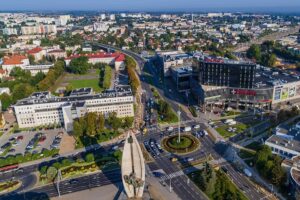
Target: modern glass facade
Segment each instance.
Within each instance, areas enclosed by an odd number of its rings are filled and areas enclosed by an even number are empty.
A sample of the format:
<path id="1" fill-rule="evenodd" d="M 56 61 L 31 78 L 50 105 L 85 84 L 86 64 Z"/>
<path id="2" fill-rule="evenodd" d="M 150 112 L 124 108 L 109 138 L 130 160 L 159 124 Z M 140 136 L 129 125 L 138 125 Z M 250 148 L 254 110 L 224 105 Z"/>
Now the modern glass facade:
<path id="1" fill-rule="evenodd" d="M 255 64 L 236 63 L 216 62 L 211 62 L 199 61 L 199 81 L 201 85 L 225 86 L 229 87 L 244 88 L 253 88 L 256 68 Z"/>

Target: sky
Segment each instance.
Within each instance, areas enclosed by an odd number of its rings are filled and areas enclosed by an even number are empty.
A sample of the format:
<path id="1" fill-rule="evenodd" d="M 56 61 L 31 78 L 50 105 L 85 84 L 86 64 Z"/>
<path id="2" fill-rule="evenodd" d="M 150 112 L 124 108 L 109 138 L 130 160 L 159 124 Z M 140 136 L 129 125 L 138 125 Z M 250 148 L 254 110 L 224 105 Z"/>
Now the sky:
<path id="1" fill-rule="evenodd" d="M 0 0 L 0 11 L 15 10 L 41 10 L 45 11 L 66 10 L 83 10 L 106 11 L 169 11 L 167 12 L 176 11 L 270 11 L 293 12 L 300 12 L 300 0 Z"/>

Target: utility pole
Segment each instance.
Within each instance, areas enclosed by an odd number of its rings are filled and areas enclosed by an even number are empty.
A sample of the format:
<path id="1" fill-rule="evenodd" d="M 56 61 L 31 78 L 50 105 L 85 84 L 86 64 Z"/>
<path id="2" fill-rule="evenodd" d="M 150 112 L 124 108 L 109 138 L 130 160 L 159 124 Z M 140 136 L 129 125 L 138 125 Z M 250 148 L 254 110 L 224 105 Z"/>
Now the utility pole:
<path id="1" fill-rule="evenodd" d="M 180 130 L 180 118 L 181 112 L 179 107 L 179 110 L 177 111 L 178 117 L 178 121 L 179 119 L 178 124 L 178 139 L 177 143 L 180 143 L 181 140 L 180 135 L 181 137 L 180 133 L 181 135 Z"/>

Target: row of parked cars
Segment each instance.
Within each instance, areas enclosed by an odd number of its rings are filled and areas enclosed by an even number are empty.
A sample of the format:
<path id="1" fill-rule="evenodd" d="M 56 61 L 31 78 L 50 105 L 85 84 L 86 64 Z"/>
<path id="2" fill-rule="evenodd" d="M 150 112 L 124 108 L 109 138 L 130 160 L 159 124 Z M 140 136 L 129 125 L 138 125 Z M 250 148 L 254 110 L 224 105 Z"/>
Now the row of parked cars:
<path id="1" fill-rule="evenodd" d="M 163 149 L 162 149 L 160 144 L 154 139 L 150 139 L 149 141 L 144 141 L 144 145 L 146 149 L 151 155 L 154 159 L 157 155 L 158 157 L 162 152 L 163 154 Z"/>
<path id="2" fill-rule="evenodd" d="M 55 138 L 52 143 L 50 147 L 52 149 L 59 148 L 61 141 L 62 137 L 62 133 L 59 133 L 59 134 L 55 136 Z"/>
<path id="3" fill-rule="evenodd" d="M 46 133 L 36 133 L 33 138 L 29 141 L 28 145 L 27 145 L 25 150 L 28 151 L 41 146 L 41 142 L 42 144 L 46 139 L 47 138 L 45 134 Z"/>
<path id="4" fill-rule="evenodd" d="M 24 138 L 22 135 L 18 135 L 20 136 L 14 136 L 9 139 L 8 142 L 7 142 L 1 146 L 0 150 L 0 154 L 4 153 L 4 152 L 7 148 L 12 147 L 19 146 Z M 8 152 L 8 153 L 12 153 L 16 151 L 15 150 L 14 148 L 10 148 Z"/>

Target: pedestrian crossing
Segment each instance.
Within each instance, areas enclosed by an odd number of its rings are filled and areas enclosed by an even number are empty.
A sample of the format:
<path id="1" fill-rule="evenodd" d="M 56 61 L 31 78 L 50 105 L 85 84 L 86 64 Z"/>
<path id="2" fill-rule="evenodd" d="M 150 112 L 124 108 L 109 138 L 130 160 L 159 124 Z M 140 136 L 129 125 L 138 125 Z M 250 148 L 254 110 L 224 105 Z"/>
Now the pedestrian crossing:
<path id="1" fill-rule="evenodd" d="M 170 174 L 165 175 L 160 178 L 161 180 L 162 181 L 163 181 L 174 178 L 180 176 L 184 175 L 184 172 L 181 170 Z"/>

